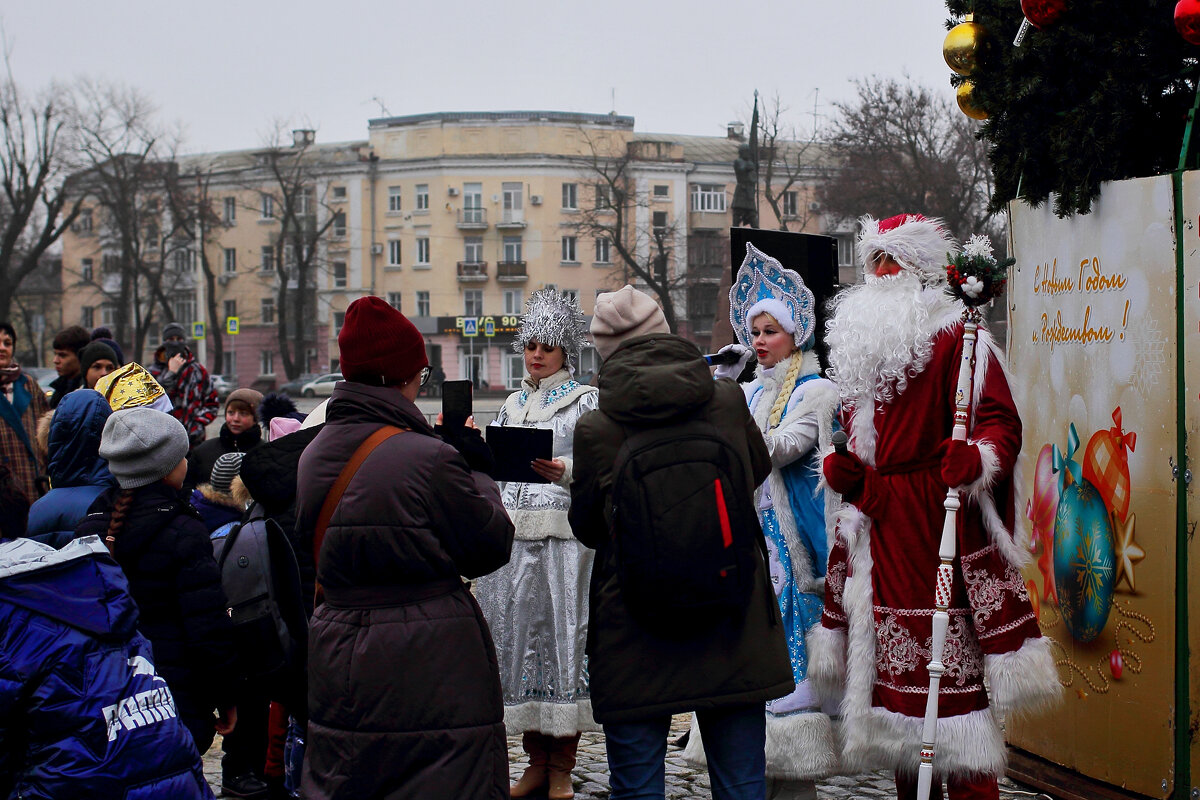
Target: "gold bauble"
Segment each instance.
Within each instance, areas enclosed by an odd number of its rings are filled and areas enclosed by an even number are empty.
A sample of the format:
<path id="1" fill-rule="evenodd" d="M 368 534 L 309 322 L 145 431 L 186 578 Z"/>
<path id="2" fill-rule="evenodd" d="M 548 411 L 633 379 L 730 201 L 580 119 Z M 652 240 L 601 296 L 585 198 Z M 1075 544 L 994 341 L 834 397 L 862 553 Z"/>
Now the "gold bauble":
<path id="1" fill-rule="evenodd" d="M 959 108 L 964 114 L 973 119 L 978 120 L 986 120 L 989 116 L 988 112 L 976 104 L 974 96 L 974 84 L 968 80 L 959 85 L 956 91 L 956 97 Z"/>
<path id="2" fill-rule="evenodd" d="M 967 76 L 976 70 L 981 52 L 985 45 L 987 33 L 983 26 L 974 22 L 972 14 L 967 14 L 963 22 L 951 29 L 944 40 L 943 53 L 946 62 L 951 69 L 960 75 Z"/>

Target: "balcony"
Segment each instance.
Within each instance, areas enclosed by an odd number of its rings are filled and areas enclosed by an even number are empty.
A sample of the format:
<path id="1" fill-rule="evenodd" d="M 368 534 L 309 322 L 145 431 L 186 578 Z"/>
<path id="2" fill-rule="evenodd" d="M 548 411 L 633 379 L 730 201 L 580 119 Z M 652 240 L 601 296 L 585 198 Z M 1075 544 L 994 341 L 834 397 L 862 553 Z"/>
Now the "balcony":
<path id="1" fill-rule="evenodd" d="M 463 208 L 458 211 L 457 227 L 461 230 L 486 230 L 488 226 L 486 213 L 486 209 L 482 208 Z"/>
<path id="2" fill-rule="evenodd" d="M 517 230 L 526 228 L 523 210 L 505 209 L 502 213 L 500 220 L 496 222 L 496 228 L 500 230 Z"/>
<path id="3" fill-rule="evenodd" d="M 498 282 L 525 282 L 528 278 L 527 270 L 525 261 L 501 261 L 496 264 L 497 271 L 496 275 Z"/>
<path id="4" fill-rule="evenodd" d="M 457 278 L 460 283 L 469 283 L 486 282 L 488 278 L 487 271 L 487 262 L 481 261 L 461 261 L 457 263 Z"/>

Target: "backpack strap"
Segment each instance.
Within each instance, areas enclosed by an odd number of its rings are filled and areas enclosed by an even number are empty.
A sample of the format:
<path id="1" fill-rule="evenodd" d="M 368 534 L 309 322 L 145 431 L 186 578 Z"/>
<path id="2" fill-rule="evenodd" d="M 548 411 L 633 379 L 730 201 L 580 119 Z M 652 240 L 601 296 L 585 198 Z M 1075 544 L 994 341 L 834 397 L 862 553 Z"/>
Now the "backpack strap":
<path id="1" fill-rule="evenodd" d="M 318 564 L 320 552 L 328 525 L 346 489 L 362 464 L 377 447 L 391 437 L 407 431 L 408 429 L 390 425 L 386 425 L 379 428 L 360 444 L 342 470 L 326 497 L 321 509 L 314 529 L 313 548 L 314 567 Z M 316 592 L 316 604 L 320 604 L 323 597 L 323 591 L 318 582 Z"/>

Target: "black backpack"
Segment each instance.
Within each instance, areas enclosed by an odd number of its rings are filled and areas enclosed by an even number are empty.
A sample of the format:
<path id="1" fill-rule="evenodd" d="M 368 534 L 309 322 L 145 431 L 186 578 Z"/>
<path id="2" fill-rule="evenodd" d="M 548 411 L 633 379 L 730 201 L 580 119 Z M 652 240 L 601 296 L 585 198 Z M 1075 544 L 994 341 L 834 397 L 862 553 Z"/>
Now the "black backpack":
<path id="1" fill-rule="evenodd" d="M 307 622 L 303 604 L 300 577 L 294 552 L 283 530 L 275 520 L 266 517 L 260 506 L 255 504 L 244 522 L 232 527 L 227 535 L 213 540 L 229 615 L 233 623 L 235 640 L 245 677 L 255 679 L 278 677 L 302 663 L 307 641 Z"/>
<path id="2" fill-rule="evenodd" d="M 621 594 L 632 615 L 649 626 L 689 632 L 699 625 L 712 624 L 722 613 L 746 608 L 751 592 L 757 560 L 765 547 L 752 496 L 747 496 L 745 467 L 739 455 L 713 425 L 704 420 L 694 419 L 660 428 L 638 429 L 619 448 L 614 466 L 611 517 L 611 541 Z"/>

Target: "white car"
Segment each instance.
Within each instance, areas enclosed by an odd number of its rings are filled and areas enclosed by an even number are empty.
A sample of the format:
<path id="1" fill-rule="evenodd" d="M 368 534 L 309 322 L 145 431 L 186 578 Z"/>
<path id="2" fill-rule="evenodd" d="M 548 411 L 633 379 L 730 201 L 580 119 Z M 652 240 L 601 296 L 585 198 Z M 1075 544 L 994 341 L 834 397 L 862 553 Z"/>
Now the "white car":
<path id="1" fill-rule="evenodd" d="M 320 376 L 309 382 L 304 385 L 301 390 L 301 395 L 308 398 L 319 396 L 330 396 L 336 383 L 343 380 L 342 373 L 329 373 Z"/>

